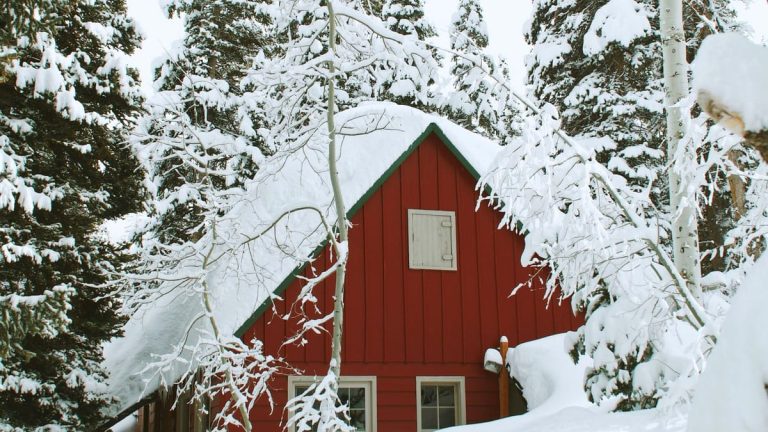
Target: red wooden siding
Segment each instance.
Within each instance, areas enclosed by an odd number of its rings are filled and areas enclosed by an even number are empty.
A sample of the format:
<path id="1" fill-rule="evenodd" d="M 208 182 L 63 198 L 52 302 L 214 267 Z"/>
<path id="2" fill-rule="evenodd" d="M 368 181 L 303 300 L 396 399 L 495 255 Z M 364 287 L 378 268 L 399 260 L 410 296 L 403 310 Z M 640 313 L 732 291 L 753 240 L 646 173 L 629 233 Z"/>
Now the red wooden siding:
<path id="1" fill-rule="evenodd" d="M 352 218 L 345 310 L 342 375 L 377 376 L 377 431 L 416 431 L 416 376 L 465 376 L 467 423 L 496 419 L 498 414 L 497 378 L 481 368 L 485 349 L 497 346 L 500 335 L 506 335 L 512 345 L 576 328 L 581 320 L 573 316 L 569 305 L 558 305 L 554 299 L 547 309 L 541 284 L 519 290 L 513 298 L 509 295 L 517 283 L 528 280 L 531 270 L 520 267 L 523 238 L 505 229 L 497 229 L 501 215 L 486 206 L 475 212 L 476 198 L 475 179 L 434 133 L 418 147 Z M 408 208 L 456 211 L 458 271 L 409 270 L 408 262 L 407 213 Z M 298 327 L 295 321 L 286 322 L 278 317 L 286 312 L 286 304 L 278 303 L 257 320 L 244 335 L 245 340 L 262 338 L 269 353 L 285 357 L 292 366 L 305 371 L 306 375 L 325 374 L 330 353 L 330 338 L 327 334 L 307 336 L 307 346 L 281 347 L 281 342 Z M 287 378 L 275 379 L 275 410 L 270 414 L 264 402 L 251 413 L 255 431 L 279 431 L 286 398 Z M 333 279 L 317 287 L 318 306 L 327 314 L 332 306 Z M 285 292 L 287 302 L 294 298 L 301 283 L 297 280 Z M 330 261 L 327 252 L 314 263 L 318 271 Z"/>

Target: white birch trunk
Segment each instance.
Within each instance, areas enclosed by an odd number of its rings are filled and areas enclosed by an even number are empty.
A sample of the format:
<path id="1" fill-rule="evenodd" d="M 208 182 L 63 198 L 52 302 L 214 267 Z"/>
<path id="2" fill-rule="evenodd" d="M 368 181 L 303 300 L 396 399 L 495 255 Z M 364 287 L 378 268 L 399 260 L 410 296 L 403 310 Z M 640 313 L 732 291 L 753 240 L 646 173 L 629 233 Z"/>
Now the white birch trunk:
<path id="1" fill-rule="evenodd" d="M 346 245 L 348 238 L 348 229 L 346 217 L 346 210 L 339 183 L 337 165 L 336 138 L 334 114 L 335 110 L 335 57 L 329 64 L 329 76 L 327 82 L 328 105 L 327 110 L 327 125 L 329 137 L 329 174 L 333 192 L 333 197 L 337 218 L 337 226 L 339 243 Z M 341 361 L 341 348 L 344 312 L 344 293 L 346 262 L 346 256 L 340 256 L 346 253 L 346 246 L 343 251 L 336 249 L 336 253 L 341 261 L 335 275 L 335 295 L 332 340 L 331 369 L 336 377 L 340 377 Z M 329 50 L 333 56 L 336 51 L 336 26 L 333 2 L 329 0 L 328 4 L 329 22 Z"/>
<path id="2" fill-rule="evenodd" d="M 683 7 L 682 0 L 660 0 L 661 35 L 663 44 L 663 67 L 665 90 L 665 103 L 667 115 L 667 156 L 670 163 L 669 176 L 670 209 L 673 215 L 672 230 L 673 259 L 676 267 L 685 280 L 691 292 L 698 297 L 700 293 L 700 280 L 701 276 L 695 189 L 691 190 L 689 168 L 695 165 L 695 150 L 688 142 L 683 140 L 691 120 L 689 109 L 681 106 L 689 91 L 685 36 L 683 24 Z"/>

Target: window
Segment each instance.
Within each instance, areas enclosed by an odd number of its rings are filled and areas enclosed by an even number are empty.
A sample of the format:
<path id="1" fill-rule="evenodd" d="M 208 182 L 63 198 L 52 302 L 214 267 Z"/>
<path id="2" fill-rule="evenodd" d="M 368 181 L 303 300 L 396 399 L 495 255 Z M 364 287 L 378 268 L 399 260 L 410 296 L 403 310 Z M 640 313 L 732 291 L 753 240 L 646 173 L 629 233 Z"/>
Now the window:
<path id="1" fill-rule="evenodd" d="M 340 381 L 338 394 L 342 404 L 349 404 L 350 423 L 356 431 L 365 432 L 372 432 L 376 430 L 376 377 L 350 376 L 342 376 Z M 307 376 L 289 376 L 289 397 L 292 398 L 300 395 L 308 389 L 311 384 L 315 382 L 315 378 Z M 291 431 L 295 430 L 291 427 Z"/>
<path id="2" fill-rule="evenodd" d="M 446 270 L 457 270 L 455 212 L 445 211 L 409 209 L 408 214 L 409 244 L 409 267 L 413 269 Z"/>
<path id="3" fill-rule="evenodd" d="M 465 423 L 464 377 L 416 377 L 417 399 L 417 420 L 421 432 L 431 431 Z"/>

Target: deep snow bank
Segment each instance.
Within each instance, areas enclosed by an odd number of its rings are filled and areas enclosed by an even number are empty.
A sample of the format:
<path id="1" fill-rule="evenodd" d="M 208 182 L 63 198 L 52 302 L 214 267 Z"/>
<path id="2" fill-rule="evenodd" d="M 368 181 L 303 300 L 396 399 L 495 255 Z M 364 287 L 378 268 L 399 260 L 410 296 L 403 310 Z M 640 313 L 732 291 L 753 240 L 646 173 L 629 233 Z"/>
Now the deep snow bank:
<path id="1" fill-rule="evenodd" d="M 586 407 L 590 405 L 582 388 L 583 386 L 585 370 L 591 364 L 586 358 L 582 358 L 578 365 L 574 364 L 566 351 L 566 334 L 560 334 L 523 344 L 511 349 L 507 359 L 510 367 L 510 375 L 520 381 L 531 414 L 535 413 L 539 415 L 556 411 L 565 406 L 573 406 Z"/>
<path id="2" fill-rule="evenodd" d="M 589 359 L 583 359 L 575 366 L 565 351 L 566 335 L 561 334 L 526 343 L 512 349 L 508 358 L 510 366 L 510 374 L 521 383 L 530 411 L 523 415 L 510 417 L 496 421 L 445 429 L 454 432 L 555 432 L 559 431 L 578 432 L 681 432 L 685 430 L 686 416 L 682 413 L 648 410 L 626 413 L 606 413 L 589 403 L 583 390 L 583 379 L 585 370 L 589 365 Z"/>
<path id="3" fill-rule="evenodd" d="M 715 348 L 709 358 L 708 365 L 697 386 L 688 429 L 691 432 L 768 432 L 768 356 L 768 315 L 764 310 L 768 300 L 768 256 L 763 256 L 755 265 L 734 299 Z"/>

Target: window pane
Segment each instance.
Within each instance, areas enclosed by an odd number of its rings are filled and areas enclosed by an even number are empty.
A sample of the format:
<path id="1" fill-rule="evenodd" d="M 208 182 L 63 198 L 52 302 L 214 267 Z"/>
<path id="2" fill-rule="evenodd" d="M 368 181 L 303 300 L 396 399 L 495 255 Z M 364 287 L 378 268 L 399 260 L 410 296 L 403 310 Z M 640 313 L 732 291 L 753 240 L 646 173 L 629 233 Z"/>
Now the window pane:
<path id="1" fill-rule="evenodd" d="M 350 413 L 350 423 L 348 423 L 358 431 L 365 431 L 365 410 L 351 410 Z"/>
<path id="2" fill-rule="evenodd" d="M 342 405 L 348 404 L 349 400 L 349 389 L 347 388 L 339 388 L 337 393 L 338 395 L 339 401 L 337 405 L 340 403 Z"/>
<path id="3" fill-rule="evenodd" d="M 439 408 L 439 427 L 442 428 L 450 427 L 455 425 L 455 408 Z"/>
<path id="4" fill-rule="evenodd" d="M 348 391 L 349 394 L 348 399 L 350 408 L 354 409 L 361 408 L 365 408 L 365 388 L 361 387 L 355 388 L 349 388 Z"/>
<path id="5" fill-rule="evenodd" d="M 423 385 L 421 389 L 422 407 L 437 407 L 437 387 L 432 385 Z"/>
<path id="6" fill-rule="evenodd" d="M 421 413 L 421 423 L 422 421 L 421 429 L 433 430 L 438 428 L 437 417 L 437 409 L 433 408 L 422 408 Z"/>
<path id="7" fill-rule="evenodd" d="M 439 407 L 451 407 L 455 406 L 454 400 L 455 386 L 452 385 L 448 386 L 439 386 Z"/>

